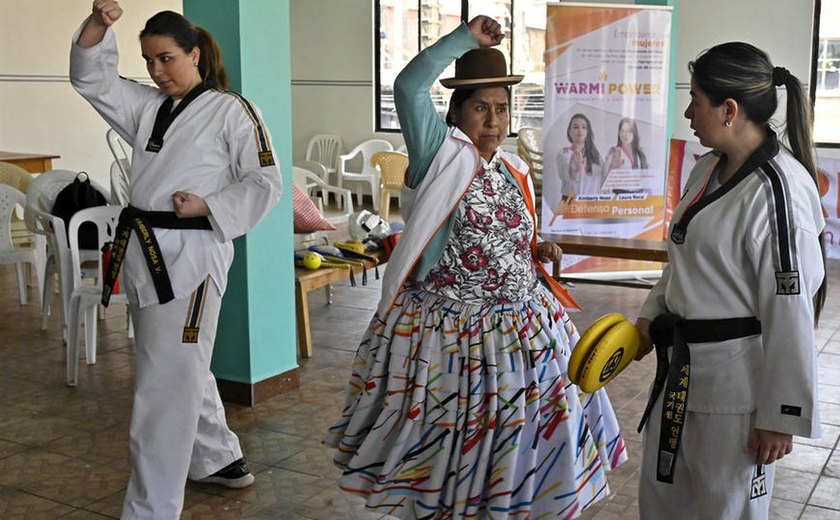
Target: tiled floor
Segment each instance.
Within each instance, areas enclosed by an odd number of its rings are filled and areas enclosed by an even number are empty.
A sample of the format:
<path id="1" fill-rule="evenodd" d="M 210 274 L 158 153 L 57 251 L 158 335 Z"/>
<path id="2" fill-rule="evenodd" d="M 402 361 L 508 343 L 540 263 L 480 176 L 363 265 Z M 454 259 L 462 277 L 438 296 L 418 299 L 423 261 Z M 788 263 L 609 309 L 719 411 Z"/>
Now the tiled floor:
<path id="1" fill-rule="evenodd" d="M 115 305 L 101 322 L 97 364 L 90 367 L 82 364 L 78 388 L 64 386 L 64 353 L 56 320 L 51 321 L 48 332 L 40 332 L 36 305 L 19 306 L 13 268 L 0 267 L 0 459 L 0 518 L 118 518 L 129 470 L 127 435 L 131 403 L 133 346 L 126 336 L 124 310 Z M 337 416 L 355 347 L 377 302 L 379 287 L 376 281 L 367 287 L 335 287 L 333 305 L 326 305 L 323 290 L 311 294 L 311 314 L 313 321 L 314 357 L 301 363 L 301 389 L 252 408 L 228 406 L 228 419 L 239 436 L 258 479 L 253 487 L 235 492 L 208 485 L 188 484 L 183 518 L 371 519 L 385 518 L 369 512 L 339 491 L 330 451 L 319 443 L 322 433 Z M 794 453 L 780 463 L 773 507 L 773 519 L 840 519 L 840 290 L 834 286 L 819 331 L 821 409 L 825 436 L 815 440 L 798 439 Z M 608 387 L 627 439 L 630 461 L 608 476 L 613 494 L 584 513 L 583 519 L 637 519 L 636 500 L 641 438 L 635 432 L 654 366 L 653 355 L 643 362 L 633 364 Z M 587 310 L 573 317 L 582 328 L 607 311 L 620 311 L 634 319 L 646 290 L 579 284 L 572 290 Z M 830 263 L 831 280 L 840 280 L 840 261 Z M 291 300 L 277 304 L 292 308 Z"/>

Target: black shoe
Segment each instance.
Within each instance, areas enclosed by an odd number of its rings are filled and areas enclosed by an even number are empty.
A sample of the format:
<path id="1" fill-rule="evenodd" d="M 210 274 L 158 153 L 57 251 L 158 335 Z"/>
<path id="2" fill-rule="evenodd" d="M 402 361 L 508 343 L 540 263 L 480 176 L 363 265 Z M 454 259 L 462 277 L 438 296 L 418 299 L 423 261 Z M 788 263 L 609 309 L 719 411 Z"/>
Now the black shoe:
<path id="1" fill-rule="evenodd" d="M 238 489 L 247 487 L 253 484 L 255 479 L 250 470 L 244 458 L 240 458 L 232 463 L 213 474 L 197 481 L 203 483 L 209 483 L 221 485 L 229 488 Z"/>

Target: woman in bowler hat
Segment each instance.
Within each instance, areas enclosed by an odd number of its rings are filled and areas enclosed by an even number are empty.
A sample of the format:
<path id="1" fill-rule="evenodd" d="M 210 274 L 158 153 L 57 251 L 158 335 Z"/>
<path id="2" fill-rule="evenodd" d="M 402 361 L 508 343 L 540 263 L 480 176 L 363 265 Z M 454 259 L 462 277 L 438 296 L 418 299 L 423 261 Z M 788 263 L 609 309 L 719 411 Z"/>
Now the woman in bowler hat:
<path id="1" fill-rule="evenodd" d="M 564 308 L 577 304 L 544 270 L 543 261 L 559 261 L 562 252 L 556 244 L 537 241 L 533 189 L 525 162 L 499 148 L 509 131 L 510 86 L 522 81 L 522 76 L 510 75 L 503 54 L 495 48 L 503 38 L 499 23 L 485 16 L 477 16 L 417 55 L 395 79 L 396 105 L 410 160 L 400 203 L 407 224 L 387 266 L 379 306 L 356 354 L 343 415 L 327 434 L 327 442 L 336 447 L 335 461 L 342 470 L 341 489 L 365 497 L 367 508 L 402 518 L 571 518 L 609 493 L 605 472 L 626 460 L 625 445 L 605 391 L 585 395 L 567 379 L 567 361 L 579 334 Z M 456 59 L 455 76 L 440 81 L 445 88 L 454 88 L 445 122 L 436 113 L 429 91 L 437 77 Z"/>

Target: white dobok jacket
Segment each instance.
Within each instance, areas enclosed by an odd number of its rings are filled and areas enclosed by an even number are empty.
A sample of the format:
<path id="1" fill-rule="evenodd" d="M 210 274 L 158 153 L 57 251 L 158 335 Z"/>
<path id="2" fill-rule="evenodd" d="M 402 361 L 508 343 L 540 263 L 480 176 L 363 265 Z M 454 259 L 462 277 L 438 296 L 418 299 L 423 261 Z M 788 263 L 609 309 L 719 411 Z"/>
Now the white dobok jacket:
<path id="1" fill-rule="evenodd" d="M 816 355 L 813 316 L 813 297 L 825 275 L 818 236 L 825 225 L 816 185 L 804 167 L 778 141 L 773 133 L 734 178 L 710 193 L 703 195 L 719 159 L 713 152 L 701 157 L 690 176 L 683 197 L 675 211 L 668 241 L 669 263 L 643 306 L 641 316 L 650 319 L 668 310 L 686 319 L 711 319 L 757 317 L 761 324 L 761 335 L 715 343 L 689 344 L 691 367 L 688 410 L 711 413 L 755 413 L 754 427 L 808 437 L 819 436 Z M 683 244 L 678 234 L 673 229 L 684 224 Z"/>
<path id="2" fill-rule="evenodd" d="M 187 297 L 209 273 L 220 293 L 224 293 L 228 269 L 232 262 L 234 250 L 232 239 L 244 234 L 269 212 L 278 200 L 282 189 L 281 178 L 268 133 L 258 109 L 238 94 L 211 89 L 201 94 L 187 106 L 166 131 L 162 149 L 156 153 L 145 151 L 158 109 L 167 96 L 158 89 L 119 77 L 117 48 L 113 31 L 109 28 L 102 42 L 88 49 L 73 45 L 71 52 L 70 77 L 74 87 L 133 148 L 129 194 L 131 205 L 142 210 L 173 211 L 172 194 L 177 191 L 190 192 L 204 198 L 211 211 L 210 220 L 214 231 L 155 229 L 176 299 Z M 131 302 L 144 306 L 158 303 L 158 298 L 137 239 L 133 237 L 130 241 L 122 271 Z M 80 34 L 78 30 L 73 39 L 74 43 Z"/>

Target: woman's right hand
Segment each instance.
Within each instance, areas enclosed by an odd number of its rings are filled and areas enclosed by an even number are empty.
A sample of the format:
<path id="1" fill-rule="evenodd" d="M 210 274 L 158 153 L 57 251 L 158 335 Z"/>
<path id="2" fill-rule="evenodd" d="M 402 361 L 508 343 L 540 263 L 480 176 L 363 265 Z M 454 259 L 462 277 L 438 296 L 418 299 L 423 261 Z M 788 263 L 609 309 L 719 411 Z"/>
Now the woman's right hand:
<path id="1" fill-rule="evenodd" d="M 497 45 L 502 41 L 504 35 L 501 31 L 501 25 L 493 19 L 484 15 L 478 15 L 468 22 L 468 27 L 478 43 L 480 47 L 489 47 Z"/>
<path id="2" fill-rule="evenodd" d="M 92 10 L 92 14 L 88 17 L 78 38 L 75 44 L 82 48 L 90 48 L 100 43 L 103 39 L 109 27 L 115 23 L 122 15 L 123 11 L 119 4 L 116 0 L 94 0 Z"/>
<path id="3" fill-rule="evenodd" d="M 124 11 L 116 0 L 94 0 L 93 4 L 91 20 L 106 27 L 112 25 L 120 18 Z"/>
<path id="4" fill-rule="evenodd" d="M 610 169 L 615 169 L 621 167 L 624 161 L 623 160 L 621 151 L 616 147 L 610 149 L 610 156 L 609 165 Z"/>
<path id="5" fill-rule="evenodd" d="M 636 320 L 635 325 L 640 337 L 640 343 L 638 351 L 635 357 L 636 361 L 643 359 L 646 355 L 652 351 L 653 347 L 649 331 L 651 320 L 641 317 Z"/>

